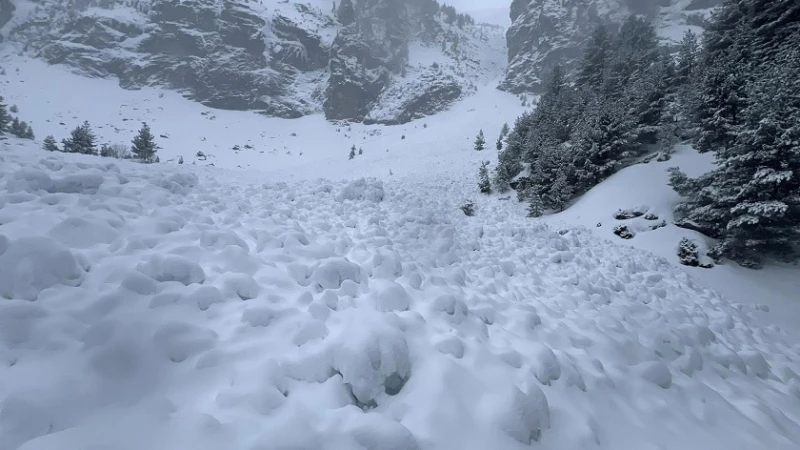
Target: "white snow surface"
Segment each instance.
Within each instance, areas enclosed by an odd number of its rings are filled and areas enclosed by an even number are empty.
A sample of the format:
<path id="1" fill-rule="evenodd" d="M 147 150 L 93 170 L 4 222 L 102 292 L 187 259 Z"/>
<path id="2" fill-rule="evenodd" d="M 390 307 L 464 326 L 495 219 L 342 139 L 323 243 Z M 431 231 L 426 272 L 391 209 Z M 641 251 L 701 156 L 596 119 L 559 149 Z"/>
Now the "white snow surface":
<path id="1" fill-rule="evenodd" d="M 39 142 L 0 139 L 0 450 L 143 449 L 404 449 L 468 450 L 503 449 L 796 449 L 800 444 L 800 349 L 796 323 L 782 322 L 775 311 L 790 312 L 798 290 L 795 266 L 751 272 L 725 265 L 706 270 L 677 267 L 674 251 L 682 231 L 670 225 L 623 242 L 611 234 L 614 210 L 646 205 L 666 220 L 676 198 L 665 184 L 667 166 L 702 172 L 709 162 L 684 147 L 670 161 L 632 166 L 602 183 L 565 212 L 542 220 L 525 218 L 523 204 L 477 193 L 475 176 L 480 160 L 496 160 L 496 152 L 470 149 L 475 130 L 483 127 L 492 143 L 502 122 L 511 122 L 520 110 L 517 98 L 484 87 L 446 113 L 398 127 L 329 124 L 317 116 L 290 121 L 212 110 L 159 90 L 122 91 L 111 81 L 87 80 L 24 58 L 5 58 L 4 94 L 41 137 L 53 133 L 59 139 L 85 118 L 94 123 L 103 143 L 129 142 L 141 120 L 148 120 L 159 138 L 161 165 L 43 152 Z M 468 218 L 458 209 L 468 197 L 476 201 L 476 215 Z M 346 159 L 351 144 L 363 146 L 365 154 Z M 211 155 L 206 162 L 190 157 L 199 149 Z M 234 152 L 233 144 L 255 146 Z"/>
<path id="2" fill-rule="evenodd" d="M 660 448 L 706 449 L 795 448 L 800 441 L 800 359 L 797 341 L 776 327 L 759 327 L 747 310 L 736 307 L 664 259 L 598 239 L 582 229 L 555 230 L 540 221 L 501 215 L 506 202 L 485 202 L 481 213 L 469 219 L 457 209 L 472 180 L 338 181 L 273 182 L 246 177 L 246 172 L 184 165 L 145 165 L 42 152 L 30 144 L 4 140 L 0 157 L 0 291 L 0 448 L 33 450 L 77 448 L 154 449 L 178 448 L 307 449 L 522 449 L 537 439 L 542 448 L 623 449 Z"/>

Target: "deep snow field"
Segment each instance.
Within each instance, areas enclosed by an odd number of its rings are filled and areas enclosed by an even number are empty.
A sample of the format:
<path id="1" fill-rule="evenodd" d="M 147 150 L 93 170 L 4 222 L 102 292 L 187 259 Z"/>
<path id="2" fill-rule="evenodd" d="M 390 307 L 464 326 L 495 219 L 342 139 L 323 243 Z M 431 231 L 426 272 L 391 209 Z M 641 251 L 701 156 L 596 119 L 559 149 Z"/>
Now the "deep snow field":
<path id="1" fill-rule="evenodd" d="M 52 133 L 59 139 L 87 118 L 105 143 L 128 143 L 144 118 L 160 137 L 162 164 L 152 165 L 42 151 L 40 142 L 0 139 L 0 450 L 348 449 L 447 450 L 523 449 L 702 450 L 796 449 L 800 444 L 800 348 L 797 267 L 770 267 L 757 273 L 727 264 L 704 270 L 678 266 L 674 251 L 680 236 L 700 237 L 670 225 L 652 232 L 634 218 L 635 238 L 624 242 L 612 234 L 614 210 L 643 205 L 669 222 L 676 197 L 665 184 L 667 167 L 678 165 L 690 172 L 707 169 L 709 161 L 682 147 L 670 161 L 632 166 L 604 182 L 563 213 L 537 220 L 525 218 L 525 204 L 477 194 L 475 174 L 481 160 L 496 160 L 495 133 L 522 110 L 518 99 L 487 87 L 442 115 L 397 127 L 331 125 L 316 116 L 289 122 L 250 114 L 211 110 L 161 90 L 123 91 L 113 81 L 89 80 L 37 62 L 5 55 L 0 90 L 41 138 Z M 470 146 L 478 128 L 487 132 L 488 150 L 476 153 Z M 458 209 L 467 198 L 476 201 L 476 215 L 468 218 Z M 346 159 L 351 144 L 364 147 L 364 154 Z M 205 161 L 193 158 L 198 149 L 212 155 Z"/>

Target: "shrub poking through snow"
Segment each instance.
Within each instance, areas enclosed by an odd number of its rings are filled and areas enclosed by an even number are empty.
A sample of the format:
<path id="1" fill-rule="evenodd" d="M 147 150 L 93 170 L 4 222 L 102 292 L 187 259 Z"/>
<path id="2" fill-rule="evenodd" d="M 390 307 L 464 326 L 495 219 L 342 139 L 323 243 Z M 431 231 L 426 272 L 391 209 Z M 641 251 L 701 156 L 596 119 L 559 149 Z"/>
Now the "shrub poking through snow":
<path id="1" fill-rule="evenodd" d="M 349 159 L 351 160 L 355 158 L 356 154 L 356 147 L 357 146 L 353 145 L 350 150 L 349 155 Z"/>
<path id="2" fill-rule="evenodd" d="M 635 235 L 635 233 L 629 229 L 626 225 L 618 225 L 613 228 L 613 233 L 623 239 L 632 239 Z"/>
<path id="3" fill-rule="evenodd" d="M 658 220 L 659 218 L 659 216 L 657 214 L 650 212 L 644 215 L 644 217 L 645 220 Z"/>
<path id="4" fill-rule="evenodd" d="M 638 209 L 621 209 L 614 213 L 614 219 L 619 220 L 626 220 L 643 216 L 644 212 Z"/>
<path id="5" fill-rule="evenodd" d="M 684 265 L 694 267 L 699 266 L 699 257 L 697 245 L 691 240 L 685 237 L 679 242 L 678 251 L 679 262 Z"/>
<path id="6" fill-rule="evenodd" d="M 465 204 L 460 207 L 462 211 L 466 216 L 470 217 L 474 216 L 474 204 L 473 202 L 468 200 Z"/>
<path id="7" fill-rule="evenodd" d="M 662 220 L 662 221 L 656 224 L 649 226 L 650 230 L 656 230 L 660 228 L 666 227 L 667 224 L 665 220 Z"/>

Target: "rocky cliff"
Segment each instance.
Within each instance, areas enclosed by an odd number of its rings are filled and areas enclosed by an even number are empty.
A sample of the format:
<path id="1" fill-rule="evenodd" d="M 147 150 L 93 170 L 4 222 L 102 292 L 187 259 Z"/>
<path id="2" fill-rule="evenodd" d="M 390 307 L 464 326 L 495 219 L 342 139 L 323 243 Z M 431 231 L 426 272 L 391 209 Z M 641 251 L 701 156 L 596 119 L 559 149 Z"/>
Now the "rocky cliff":
<path id="1" fill-rule="evenodd" d="M 397 123 L 440 111 L 473 90 L 476 82 L 491 69 L 480 64 L 481 55 L 502 44 L 498 31 L 475 25 L 449 8 L 442 8 L 433 0 L 356 0 L 353 21 L 340 18 L 333 0 L 70 0 L 0 0 L 17 8 L 1 30 L 3 37 L 29 54 L 52 64 L 63 64 L 84 75 L 103 78 L 116 77 L 123 88 L 135 89 L 147 86 L 162 86 L 183 92 L 187 97 L 216 108 L 258 111 L 271 116 L 291 118 L 322 111 L 329 119 Z M 436 52 L 435 63 L 422 64 L 414 58 L 413 49 Z M 419 88 L 413 92 L 398 88 L 410 83 Z"/>
<path id="2" fill-rule="evenodd" d="M 554 65 L 560 64 L 569 71 L 579 62 L 586 42 L 595 26 L 602 23 L 613 29 L 632 13 L 652 18 L 661 37 L 668 41 L 677 41 L 682 37 L 684 30 L 693 28 L 697 33 L 705 19 L 721 0 L 513 0 L 510 9 L 511 25 L 507 31 L 508 67 L 500 88 L 514 93 L 539 92 L 544 78 Z"/>

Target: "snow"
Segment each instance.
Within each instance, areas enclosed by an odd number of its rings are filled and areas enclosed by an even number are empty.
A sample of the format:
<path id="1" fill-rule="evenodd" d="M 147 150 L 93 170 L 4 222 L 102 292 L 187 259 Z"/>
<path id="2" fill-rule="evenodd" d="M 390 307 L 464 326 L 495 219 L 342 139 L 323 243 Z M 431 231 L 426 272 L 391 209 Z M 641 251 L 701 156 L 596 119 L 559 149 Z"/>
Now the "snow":
<path id="1" fill-rule="evenodd" d="M 676 250 L 681 236 L 708 245 L 699 234 L 670 225 L 677 196 L 666 184 L 668 167 L 679 166 L 693 176 L 710 168 L 711 158 L 681 146 L 670 161 L 635 165 L 607 179 L 564 212 L 538 220 L 525 218 L 525 204 L 477 193 L 476 174 L 481 161 L 497 159 L 495 150 L 473 151 L 472 137 L 483 127 L 489 141 L 522 110 L 516 98 L 484 86 L 449 111 L 399 127 L 329 124 L 317 115 L 291 121 L 208 109 L 161 90 L 122 91 L 113 81 L 82 79 L 61 69 L 5 53 L 3 93 L 41 137 L 52 133 L 59 138 L 87 118 L 105 143 L 129 142 L 142 120 L 150 122 L 160 142 L 161 165 L 40 151 L 40 142 L 0 139 L 0 434 L 0 450 L 123 449 L 421 449 L 464 450 L 541 448 L 635 450 L 646 448 L 715 449 L 794 449 L 800 445 L 800 350 L 797 267 L 777 265 L 758 272 L 726 264 L 707 269 L 678 266 Z M 660 217 L 614 220 L 616 210 L 641 208 Z M 637 233 L 629 242 L 612 235 L 613 225 L 627 222 Z M 468 199 L 475 201 L 475 217 L 466 217 L 459 208 Z M 346 157 L 353 143 L 365 149 L 351 161 Z M 207 161 L 192 157 L 199 149 L 210 155 Z M 651 231 L 648 225 L 663 220 L 669 224 Z M 255 149 L 231 150 L 249 142 Z"/>

